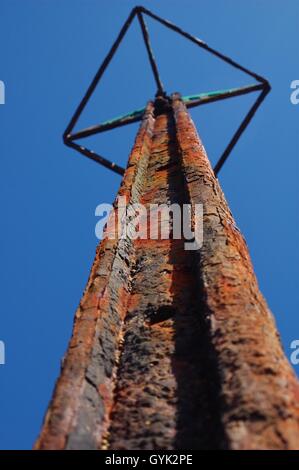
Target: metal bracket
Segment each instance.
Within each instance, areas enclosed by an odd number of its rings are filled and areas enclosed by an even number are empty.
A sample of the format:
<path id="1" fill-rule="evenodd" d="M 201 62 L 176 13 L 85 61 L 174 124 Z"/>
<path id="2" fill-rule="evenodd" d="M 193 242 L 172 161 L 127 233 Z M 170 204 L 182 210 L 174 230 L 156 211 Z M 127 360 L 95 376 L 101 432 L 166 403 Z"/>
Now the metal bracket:
<path id="1" fill-rule="evenodd" d="M 198 94 L 198 95 L 187 96 L 182 98 L 188 108 L 246 94 L 257 91 L 261 91 L 253 105 L 243 120 L 216 164 L 213 171 L 217 175 L 234 147 L 268 93 L 271 88 L 267 80 L 259 75 L 242 66 L 227 56 L 208 46 L 205 42 L 186 32 L 177 26 L 153 13 L 147 9 L 141 6 L 137 6 L 132 11 L 124 24 L 111 48 L 92 81 L 86 93 L 77 108 L 72 118 L 63 135 L 63 140 L 66 145 L 75 149 L 87 157 L 97 162 L 118 174 L 123 175 L 125 170 L 120 166 L 89 149 L 76 143 L 75 140 L 86 137 L 122 126 L 132 123 L 141 121 L 145 108 L 140 109 L 100 124 L 95 125 L 77 132 L 72 132 L 78 120 L 120 44 L 132 22 L 135 16 L 138 18 L 153 74 L 157 87 L 157 91 L 156 96 L 166 96 L 165 91 L 159 73 L 151 45 L 147 26 L 143 15 L 147 15 L 172 30 L 204 49 L 228 64 L 254 78 L 258 83 L 243 87 Z"/>

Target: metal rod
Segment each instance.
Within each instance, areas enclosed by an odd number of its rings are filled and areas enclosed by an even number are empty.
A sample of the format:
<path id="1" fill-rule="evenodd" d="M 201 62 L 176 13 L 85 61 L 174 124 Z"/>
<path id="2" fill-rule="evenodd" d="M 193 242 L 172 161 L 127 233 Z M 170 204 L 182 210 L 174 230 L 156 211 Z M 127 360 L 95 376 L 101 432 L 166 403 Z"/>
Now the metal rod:
<path id="1" fill-rule="evenodd" d="M 99 155 L 94 152 L 89 150 L 86 148 L 81 146 L 76 143 L 67 139 L 63 142 L 68 146 L 75 149 L 82 154 L 92 160 L 98 163 L 111 170 L 120 175 L 124 174 L 125 170 L 124 168 L 114 163 Z"/>
<path id="2" fill-rule="evenodd" d="M 100 79 L 115 53 L 119 45 L 130 25 L 138 9 L 134 8 L 131 12 L 128 18 L 119 32 L 118 36 L 94 77 L 86 93 L 82 99 L 75 112 L 63 136 L 66 137 L 70 134 L 76 123 L 79 117 L 86 105 L 89 99 L 97 85 Z"/>
<path id="3" fill-rule="evenodd" d="M 182 35 L 200 47 L 208 51 L 212 54 L 216 56 L 236 68 L 253 77 L 258 81 L 264 83 L 268 82 L 261 76 L 242 66 L 229 57 L 219 52 L 208 45 L 208 44 L 192 35 L 184 31 L 179 27 L 169 21 L 164 19 L 153 13 L 149 10 L 143 7 L 139 7 L 139 11 L 141 11 L 159 22 L 165 26 L 173 30 Z"/>
<path id="4" fill-rule="evenodd" d="M 161 95 L 165 93 L 164 90 L 163 85 L 160 78 L 157 66 L 153 52 L 150 42 L 149 34 L 147 26 L 145 22 L 142 14 L 138 11 L 137 15 L 141 28 L 145 44 L 148 54 L 149 59 L 153 73 L 157 86 L 157 95 Z"/>
<path id="5" fill-rule="evenodd" d="M 234 67 L 255 78 L 260 84 L 234 89 L 207 93 L 192 97 L 185 97 L 184 101 L 187 108 L 192 108 L 204 104 L 236 96 L 238 96 L 258 90 L 263 90 L 244 119 L 219 160 L 214 169 L 216 175 L 219 171 L 260 105 L 270 90 L 270 85 L 264 78 L 242 66 L 230 58 L 210 47 L 203 41 L 193 36 L 167 20 L 162 18 L 141 6 L 133 8 L 106 57 L 99 68 L 88 89 L 77 108 L 63 136 L 65 144 L 75 149 L 89 158 L 123 176 L 125 170 L 121 167 L 90 150 L 73 142 L 73 140 L 85 137 L 132 123 L 139 121 L 142 117 L 144 110 L 138 110 L 118 118 L 84 129 L 73 134 L 71 133 L 92 94 L 115 53 L 136 14 L 138 17 L 151 66 L 158 89 L 157 94 L 165 94 L 151 46 L 147 27 L 142 13 L 146 14 L 162 24 L 180 34 L 191 41 Z"/>
<path id="6" fill-rule="evenodd" d="M 264 88 L 264 84 L 256 84 L 244 87 L 218 91 L 220 92 L 210 92 L 197 95 L 192 99 L 189 97 L 181 97 L 188 109 L 201 105 L 233 97 L 247 94 Z M 145 108 L 132 112 L 118 118 L 113 119 L 107 122 L 92 126 L 72 134 L 67 137 L 70 140 L 75 140 L 93 135 L 102 132 L 123 126 L 129 124 L 140 121 L 142 118 Z"/>
<path id="7" fill-rule="evenodd" d="M 201 105 L 217 101 L 226 99 L 251 93 L 251 92 L 258 91 L 264 89 L 264 84 L 258 84 L 254 85 L 250 85 L 245 87 L 227 90 L 220 91 L 218 92 L 214 92 L 203 94 L 200 98 L 191 100 L 187 97 L 183 97 L 182 99 L 188 109 Z"/>
<path id="8" fill-rule="evenodd" d="M 239 127 L 228 145 L 220 158 L 214 168 L 215 175 L 217 175 L 228 157 L 234 147 L 247 127 L 254 115 L 257 110 L 263 101 L 270 90 L 270 86 L 264 86 L 262 91 L 244 119 Z"/>
<path id="9" fill-rule="evenodd" d="M 126 125 L 137 122 L 141 120 L 144 112 L 144 109 L 139 112 L 133 113 L 110 121 L 106 123 L 95 125 L 72 134 L 68 135 L 67 139 L 72 141 L 75 140 L 93 135 L 99 133 L 117 128 Z"/>

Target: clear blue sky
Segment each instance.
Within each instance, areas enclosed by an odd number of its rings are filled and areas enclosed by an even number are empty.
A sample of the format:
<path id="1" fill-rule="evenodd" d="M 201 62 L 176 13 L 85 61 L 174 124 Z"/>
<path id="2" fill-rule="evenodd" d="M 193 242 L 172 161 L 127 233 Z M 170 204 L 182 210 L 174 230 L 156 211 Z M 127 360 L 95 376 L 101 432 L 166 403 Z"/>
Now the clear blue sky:
<path id="1" fill-rule="evenodd" d="M 88 160 L 63 145 L 61 136 L 74 109 L 135 2 L 129 0 L 0 0 L 0 79 L 6 83 L 6 105 L 0 106 L 1 198 L 1 300 L 0 339 L 6 343 L 7 364 L 0 367 L 1 398 L 0 403 L 0 449 L 30 448 L 38 433 L 71 332 L 73 317 L 87 279 L 97 243 L 94 232 L 96 204 L 113 200 L 120 182 L 120 177 Z M 143 4 L 269 79 L 273 89 L 221 172 L 220 180 L 237 222 L 248 242 L 261 289 L 274 313 L 288 357 L 290 341 L 299 339 L 298 294 L 299 251 L 298 246 L 298 129 L 299 107 L 290 104 L 290 81 L 299 79 L 298 56 L 299 0 L 144 0 Z M 167 91 L 188 94 L 252 83 L 251 79 L 225 65 L 169 31 L 149 21 L 153 45 Z M 156 92 L 137 22 L 128 35 L 97 93 L 80 122 L 80 126 L 90 125 L 142 106 Z M 241 97 L 193 110 L 192 115 L 212 161 L 219 155 L 254 98 Z M 136 124 L 92 139 L 89 145 L 124 165 L 136 131 Z"/>

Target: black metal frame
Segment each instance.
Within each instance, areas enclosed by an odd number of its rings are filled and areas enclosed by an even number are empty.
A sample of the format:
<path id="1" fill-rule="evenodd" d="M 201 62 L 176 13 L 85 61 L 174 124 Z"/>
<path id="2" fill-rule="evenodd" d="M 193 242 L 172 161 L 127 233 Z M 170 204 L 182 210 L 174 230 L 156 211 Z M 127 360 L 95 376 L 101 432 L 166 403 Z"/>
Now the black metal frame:
<path id="1" fill-rule="evenodd" d="M 72 132 L 79 118 L 120 44 L 132 22 L 135 16 L 138 18 L 153 74 L 156 82 L 157 88 L 156 96 L 166 96 L 151 46 L 147 26 L 144 19 L 144 15 L 147 15 L 168 28 L 178 33 L 225 62 L 254 78 L 259 83 L 235 89 L 203 94 L 196 97 L 187 97 L 183 100 L 188 108 L 249 93 L 256 91 L 261 91 L 253 105 L 241 123 L 239 127 L 223 153 L 214 168 L 215 175 L 217 175 L 234 147 L 256 112 L 270 90 L 270 86 L 267 80 L 259 75 L 242 66 L 230 58 L 210 47 L 205 42 L 186 32 L 177 26 L 153 13 L 147 9 L 141 6 L 137 6 L 132 11 L 124 24 L 111 48 L 92 81 L 86 93 L 77 108 L 72 118 L 63 135 L 63 140 L 66 145 L 75 149 L 84 155 L 123 176 L 125 170 L 120 166 L 108 160 L 102 156 L 74 142 L 75 140 L 109 130 L 135 122 L 140 121 L 144 113 L 144 109 L 139 110 L 116 119 L 84 129 L 80 131 L 73 133 Z"/>

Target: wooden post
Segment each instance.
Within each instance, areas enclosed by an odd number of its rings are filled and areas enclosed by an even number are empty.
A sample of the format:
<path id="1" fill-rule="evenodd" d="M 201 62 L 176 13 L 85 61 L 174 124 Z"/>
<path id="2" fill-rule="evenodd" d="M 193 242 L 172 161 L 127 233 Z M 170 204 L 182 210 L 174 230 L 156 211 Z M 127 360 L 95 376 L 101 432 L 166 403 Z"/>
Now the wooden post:
<path id="1" fill-rule="evenodd" d="M 259 291 L 245 241 L 235 223 L 188 112 L 178 94 L 171 99 L 159 98 L 147 106 L 118 195 L 126 197 L 128 213 L 122 220 L 122 230 L 132 226 L 136 202 L 150 209 L 150 204 L 203 204 L 203 246 L 196 251 L 186 251 L 183 239 L 141 239 L 123 238 L 120 233 L 113 239 L 106 238 L 100 243 L 85 292 L 76 314 L 73 334 L 36 448 L 45 449 L 299 449 L 298 383 L 283 353 L 272 315 Z M 143 221 L 147 230 L 150 218 Z"/>

